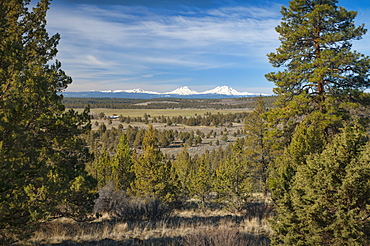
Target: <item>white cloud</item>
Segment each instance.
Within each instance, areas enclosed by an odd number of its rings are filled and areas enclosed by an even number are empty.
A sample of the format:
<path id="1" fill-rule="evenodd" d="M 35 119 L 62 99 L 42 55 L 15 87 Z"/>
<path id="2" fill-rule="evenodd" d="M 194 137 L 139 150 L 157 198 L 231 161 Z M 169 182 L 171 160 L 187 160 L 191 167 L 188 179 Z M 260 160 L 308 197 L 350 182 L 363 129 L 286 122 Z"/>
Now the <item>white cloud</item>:
<path id="1" fill-rule="evenodd" d="M 187 16 L 170 16 L 147 12 L 145 16 L 137 15 L 136 8 L 120 7 L 120 11 L 109 9 L 99 9 L 95 7 L 86 7 L 81 9 L 56 9 L 49 16 L 49 27 L 56 30 L 75 43 L 82 43 L 91 48 L 105 47 L 109 45 L 117 48 L 158 49 L 170 50 L 189 49 L 202 49 L 206 48 L 213 52 L 221 45 L 229 46 L 254 44 L 258 42 L 260 46 L 264 44 L 270 44 L 276 42 L 277 38 L 274 28 L 278 22 L 278 18 L 271 18 L 272 10 L 252 8 L 249 12 L 255 13 L 262 19 L 256 19 L 243 12 L 248 13 L 248 8 L 228 8 Z M 133 11 L 133 14 L 126 14 Z"/>
<path id="2" fill-rule="evenodd" d="M 195 9 L 192 13 L 188 12 L 168 13 L 142 7 L 131 7 L 117 6 L 106 8 L 85 5 L 75 6 L 58 5 L 50 10 L 48 16 L 48 28 L 51 33 L 59 32 L 62 36 L 58 57 L 63 63 L 63 67 L 80 85 L 73 85 L 70 89 L 81 88 L 85 84 L 98 87 L 98 83 L 92 85 L 92 81 L 99 80 L 101 85 L 111 83 L 142 82 L 151 79 L 149 83 L 166 83 L 166 79 L 153 81 L 153 74 L 164 76 L 178 73 L 174 70 L 184 69 L 183 73 L 217 68 L 248 67 L 265 66 L 267 62 L 265 54 L 274 50 L 278 45 L 278 37 L 273 28 L 280 22 L 279 7 L 274 5 L 268 8 L 248 8 L 244 7 L 222 8 L 210 10 Z M 191 80 L 187 77 L 172 78 L 171 82 Z"/>

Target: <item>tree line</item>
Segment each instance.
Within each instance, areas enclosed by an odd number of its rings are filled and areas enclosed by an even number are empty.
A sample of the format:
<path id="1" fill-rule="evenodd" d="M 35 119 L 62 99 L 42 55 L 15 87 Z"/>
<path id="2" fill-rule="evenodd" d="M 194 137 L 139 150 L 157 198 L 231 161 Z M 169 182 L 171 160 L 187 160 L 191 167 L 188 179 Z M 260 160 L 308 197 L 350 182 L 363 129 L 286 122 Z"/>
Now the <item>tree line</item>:
<path id="1" fill-rule="evenodd" d="M 148 114 L 144 113 L 143 117 L 134 117 L 118 115 L 115 115 L 113 119 L 111 116 L 107 116 L 102 112 L 98 114 L 90 116 L 93 119 L 104 119 L 108 120 L 108 124 L 112 124 L 113 120 L 118 120 L 120 122 L 129 124 L 135 122 L 142 122 L 146 124 L 152 123 L 160 123 L 165 124 L 168 126 L 180 124 L 191 126 L 227 126 L 231 127 L 233 123 L 242 123 L 247 116 L 248 116 L 248 112 L 234 113 L 223 114 L 223 113 L 212 114 L 207 112 L 203 115 L 187 116 L 175 116 L 171 117 L 162 115 L 163 116 L 156 116 L 152 117 Z M 95 124 L 99 124 L 97 121 Z"/>
<path id="2" fill-rule="evenodd" d="M 143 99 L 110 98 L 88 98 L 80 97 L 76 98 L 72 97 L 64 97 L 63 100 L 64 105 L 68 108 L 85 108 L 87 105 L 91 108 L 99 108 L 122 109 L 165 109 L 188 108 L 206 109 L 209 108 L 221 109 L 240 108 L 252 108 L 257 97 L 229 98 L 231 99 L 191 99 L 169 98 Z M 272 106 L 273 102 L 276 98 L 274 96 L 270 96 L 263 99 L 267 107 Z"/>

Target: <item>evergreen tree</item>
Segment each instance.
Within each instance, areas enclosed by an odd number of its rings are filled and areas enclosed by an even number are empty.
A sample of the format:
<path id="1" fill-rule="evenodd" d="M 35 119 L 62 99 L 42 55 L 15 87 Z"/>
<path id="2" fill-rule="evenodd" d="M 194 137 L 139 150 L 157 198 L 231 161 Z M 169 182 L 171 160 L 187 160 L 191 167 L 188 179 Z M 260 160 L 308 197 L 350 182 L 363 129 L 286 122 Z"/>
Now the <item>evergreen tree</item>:
<path id="1" fill-rule="evenodd" d="M 278 95 L 277 107 L 269 113 L 271 119 L 276 125 L 280 124 L 282 130 L 277 135 L 284 147 L 288 144 L 296 124 L 307 115 L 313 112 L 319 111 L 327 117 L 325 129 L 330 136 L 330 130 L 335 132 L 341 121 L 347 114 L 349 108 L 355 106 L 359 101 L 359 95 L 369 84 L 370 58 L 355 51 L 351 51 L 352 46 L 351 41 L 361 39 L 366 32 L 364 25 L 356 27 L 354 21 L 357 13 L 337 6 L 337 0 L 292 0 L 288 8 L 283 7 L 281 12 L 283 17 L 281 24 L 275 29 L 280 35 L 281 45 L 275 52 L 268 55 L 271 64 L 275 67 L 285 69 L 278 72 L 273 72 L 266 75 L 267 79 L 275 83 L 274 93 Z"/>
<path id="2" fill-rule="evenodd" d="M 242 209 L 246 202 L 246 199 L 250 196 L 252 189 L 252 185 L 250 177 L 250 169 L 248 165 L 247 161 L 244 155 L 243 146 L 239 138 L 232 147 L 232 153 L 226 160 L 221 162 L 215 172 L 215 178 L 213 182 L 213 186 L 218 193 L 221 203 L 225 204 L 228 208 L 234 210 L 238 211 Z"/>
<path id="3" fill-rule="evenodd" d="M 276 213 L 275 220 L 279 220 L 281 225 L 289 224 L 297 220 L 296 214 L 293 211 L 291 192 L 294 179 L 298 168 L 307 164 L 307 158 L 316 153 L 321 153 L 325 145 L 325 137 L 320 126 L 321 120 L 315 118 L 310 121 L 306 121 L 297 126 L 290 145 L 285 149 L 284 153 L 275 160 L 274 166 L 270 166 L 269 185 L 272 192 L 272 199 L 275 205 Z M 272 223 L 274 229 L 279 230 L 275 228 L 274 223 Z M 290 230 L 288 227 L 286 230 Z"/>
<path id="4" fill-rule="evenodd" d="M 188 149 L 186 145 L 184 147 L 178 154 L 175 161 L 173 162 L 173 166 L 179 181 L 179 190 L 180 194 L 186 197 L 188 196 L 189 192 L 190 179 L 190 175 L 192 172 L 192 166 L 193 168 L 192 160 L 188 152 Z"/>
<path id="5" fill-rule="evenodd" d="M 176 197 L 176 182 L 177 180 L 174 174 L 174 171 L 170 162 L 166 161 L 162 153 L 158 147 L 157 131 L 153 127 L 151 124 L 146 132 L 143 140 L 142 147 L 143 153 L 134 161 L 133 170 L 135 174 L 135 178 L 131 190 L 134 195 L 145 197 L 146 196 L 156 197 L 168 201 L 173 201 Z"/>
<path id="6" fill-rule="evenodd" d="M 32 10 L 28 10 L 29 0 L 20 1 L 4 0 L 0 4 L 0 171 L 0 244 L 14 240 L 32 231 L 38 223 L 54 216 L 70 216 L 82 219 L 91 207 L 95 196 L 90 190 L 95 187 L 95 181 L 85 171 L 85 162 L 89 161 L 91 157 L 80 135 L 88 131 L 90 127 L 90 123 L 87 109 L 81 115 L 72 110 L 66 112 L 60 93 L 73 81 L 61 69 L 61 63 L 53 60 L 57 53 L 57 45 L 60 38 L 59 34 L 49 37 L 46 28 L 46 14 L 49 7 L 49 0 L 40 0 Z"/>
<path id="7" fill-rule="evenodd" d="M 191 183 L 190 190 L 192 196 L 195 196 L 201 199 L 202 205 L 204 208 L 207 197 L 208 196 L 210 192 L 212 187 L 212 183 L 211 178 L 212 176 L 208 167 L 206 163 L 206 161 L 205 157 L 202 158 L 198 160 L 200 161 L 198 170 L 194 173 L 192 173 Z"/>
<path id="8" fill-rule="evenodd" d="M 115 187 L 115 189 L 127 190 L 130 186 L 134 179 L 133 166 L 133 152 L 130 148 L 126 135 L 123 133 L 116 148 L 115 155 L 112 160 L 112 176 Z"/>
<path id="9" fill-rule="evenodd" d="M 318 118 L 313 118 L 309 121 L 307 117 L 306 120 L 298 125 L 295 130 L 290 144 L 279 157 L 278 156 L 270 168 L 269 185 L 272 190 L 272 198 L 276 201 L 283 198 L 289 191 L 291 183 L 298 167 L 306 164 L 307 155 L 308 156 L 314 153 L 320 153 L 325 145 L 326 141 L 326 137 L 322 131 L 322 121 Z"/>
<path id="10" fill-rule="evenodd" d="M 138 148 L 142 148 L 143 140 L 146 132 L 145 129 L 141 129 L 136 132 L 135 139 L 133 143 L 133 147 Z"/>
<path id="11" fill-rule="evenodd" d="M 267 110 L 264 103 L 262 96 L 261 96 L 256 100 L 254 109 L 245 119 L 245 123 L 244 130 L 246 135 L 244 143 L 245 147 L 245 154 L 251 168 L 252 177 L 255 179 L 256 189 L 266 195 L 267 193 L 267 181 L 269 164 L 272 162 L 272 143 L 269 137 L 268 131 L 268 126 L 265 117 Z"/>
<path id="12" fill-rule="evenodd" d="M 358 124 L 345 127 L 342 133 L 336 136 L 333 141 L 326 146 L 323 151 L 306 157 L 306 164 L 298 166 L 290 189 L 285 191 L 290 196 L 285 201 L 281 200 L 277 207 L 277 215 L 272 227 L 275 231 L 273 243 L 278 244 L 283 243 L 287 245 L 368 245 L 370 241 L 370 224 L 369 220 L 370 208 L 370 166 L 369 143 L 366 135 Z"/>
<path id="13" fill-rule="evenodd" d="M 92 174 L 94 177 L 98 182 L 98 187 L 101 188 L 113 181 L 111 160 L 109 152 L 105 146 L 103 146 L 101 151 L 96 155 L 93 166 Z"/>

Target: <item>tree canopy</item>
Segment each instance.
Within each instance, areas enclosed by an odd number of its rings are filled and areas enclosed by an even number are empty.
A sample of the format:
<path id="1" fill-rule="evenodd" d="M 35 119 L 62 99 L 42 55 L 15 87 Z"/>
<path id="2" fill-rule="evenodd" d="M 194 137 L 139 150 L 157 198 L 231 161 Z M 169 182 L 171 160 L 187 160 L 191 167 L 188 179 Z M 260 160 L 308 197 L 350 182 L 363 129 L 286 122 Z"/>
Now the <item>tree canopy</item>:
<path id="1" fill-rule="evenodd" d="M 90 190 L 95 187 L 95 182 L 84 170 L 84 163 L 90 160 L 90 155 L 79 135 L 90 129 L 88 111 L 79 114 L 72 110 L 66 112 L 62 102 L 62 96 L 58 93 L 65 89 L 73 80 L 61 69 L 61 62 L 54 60 L 57 53 L 57 46 L 60 38 L 59 33 L 49 37 L 46 28 L 46 15 L 50 1 L 46 0 L 39 1 L 36 6 L 29 10 L 30 0 L 5 0 L 0 2 L 0 171 L 0 240 L 8 242 L 32 232 L 33 226 L 42 219 L 58 216 L 70 216 L 81 219 L 92 206 L 94 195 Z"/>
<path id="2" fill-rule="evenodd" d="M 278 95 L 277 106 L 266 114 L 270 124 L 270 135 L 282 153 L 270 168 L 271 173 L 269 180 L 276 212 L 272 225 L 274 231 L 273 244 L 299 245 L 363 245 L 368 243 L 368 211 L 369 201 L 363 198 L 368 192 L 367 176 L 368 174 L 367 153 L 364 149 L 368 141 L 365 132 L 361 129 L 365 121 L 356 119 L 352 114 L 352 109 L 359 108 L 365 104 L 368 97 L 364 92 L 370 81 L 370 58 L 352 49 L 352 41 L 361 39 L 366 32 L 364 25 L 355 26 L 354 21 L 357 13 L 338 6 L 336 0 L 292 0 L 288 8 L 282 7 L 282 23 L 275 29 L 280 35 L 281 45 L 275 52 L 268 55 L 270 62 L 274 67 L 283 69 L 266 75 L 267 79 L 275 83 L 274 92 Z"/>
<path id="3" fill-rule="evenodd" d="M 281 122 L 291 122 L 285 125 L 289 130 L 294 129 L 294 123 L 306 115 L 318 110 L 329 117 L 332 124 L 343 118 L 348 108 L 361 101 L 358 94 L 368 87 L 370 82 L 370 58 L 356 51 L 352 51 L 352 41 L 361 39 L 366 32 L 364 25 L 356 26 L 354 22 L 357 13 L 353 11 L 348 11 L 342 7 L 337 6 L 337 0 L 292 0 L 288 8 L 282 6 L 282 22 L 276 29 L 280 36 L 281 45 L 275 52 L 268 54 L 269 61 L 275 68 L 283 68 L 277 72 L 272 72 L 266 75 L 267 79 L 275 83 L 274 91 L 279 97 L 278 101 L 279 109 L 275 110 L 279 117 L 274 117 Z"/>

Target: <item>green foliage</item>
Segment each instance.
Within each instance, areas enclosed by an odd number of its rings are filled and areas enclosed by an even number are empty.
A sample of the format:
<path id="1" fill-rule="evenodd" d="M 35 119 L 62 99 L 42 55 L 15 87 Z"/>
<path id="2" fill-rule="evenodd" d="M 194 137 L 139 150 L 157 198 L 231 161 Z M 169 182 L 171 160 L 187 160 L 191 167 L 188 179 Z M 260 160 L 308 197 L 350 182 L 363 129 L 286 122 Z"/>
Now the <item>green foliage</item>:
<path id="1" fill-rule="evenodd" d="M 370 206 L 370 187 L 369 144 L 365 133 L 357 123 L 343 129 L 342 133 L 338 135 L 319 153 L 310 155 L 306 158 L 306 164 L 298 166 L 290 188 L 287 192 L 289 199 L 280 199 L 278 203 L 277 214 L 273 228 L 275 232 L 274 242 L 277 244 L 282 243 L 289 245 L 367 245 L 370 240 L 369 236 L 370 224 L 368 219 Z"/>
<path id="2" fill-rule="evenodd" d="M 146 132 L 143 140 L 142 147 L 143 153 L 134 161 L 133 170 L 136 177 L 132 185 L 131 191 L 135 195 L 143 197 L 149 196 L 154 197 L 168 201 L 173 201 L 176 197 L 177 179 L 175 176 L 174 171 L 170 162 L 166 161 L 162 153 L 158 147 L 158 140 L 156 131 L 151 124 Z"/>
<path id="3" fill-rule="evenodd" d="M 285 225 L 297 220 L 295 213 L 293 211 L 291 192 L 293 182 L 298 168 L 307 164 L 307 160 L 312 154 L 321 152 L 325 143 L 325 138 L 322 127 L 320 127 L 321 122 L 320 118 L 316 119 L 315 118 L 310 121 L 306 121 L 297 126 L 290 145 L 285 150 L 283 154 L 275 160 L 273 167 L 270 167 L 269 186 L 272 192 L 272 198 L 274 202 L 277 215 L 275 219 L 281 221 L 280 223 Z M 282 233 L 274 225 L 272 226 L 276 231 L 276 233 Z M 288 231 L 290 230 L 287 226 L 284 230 Z M 293 234 L 296 232 L 290 232 Z"/>
<path id="4" fill-rule="evenodd" d="M 190 187 L 190 194 L 197 197 L 201 199 L 202 203 L 202 206 L 204 206 L 207 199 L 207 197 L 211 191 L 212 185 L 211 177 L 212 177 L 211 173 L 206 163 L 206 161 L 205 157 L 204 157 L 200 159 L 199 167 L 197 171 L 194 173 L 192 175 Z"/>
<path id="5" fill-rule="evenodd" d="M 222 135 L 220 139 L 222 141 L 227 142 L 228 141 L 228 137 L 226 133 Z"/>
<path id="6" fill-rule="evenodd" d="M 249 163 L 250 167 L 250 171 L 254 180 L 255 185 L 254 189 L 261 192 L 266 195 L 267 193 L 267 184 L 268 170 L 269 166 L 272 161 L 272 142 L 268 134 L 268 128 L 267 123 L 265 117 L 267 110 L 261 96 L 255 103 L 255 107 L 253 111 L 245 119 L 245 123 L 244 130 L 246 135 L 244 139 L 245 150 L 245 155 Z"/>
<path id="7" fill-rule="evenodd" d="M 280 35 L 281 45 L 275 52 L 268 55 L 271 64 L 278 68 L 285 68 L 284 70 L 267 74 L 266 78 L 276 84 L 274 91 L 278 96 L 276 107 L 270 114 L 270 121 L 282 127 L 277 129 L 276 138 L 281 138 L 284 147 L 288 145 L 296 125 L 308 114 L 318 111 L 327 115 L 327 128 L 335 132 L 340 126 L 341 121 L 347 117 L 349 110 L 361 102 L 358 95 L 369 85 L 370 58 L 352 50 L 351 41 L 360 39 L 367 32 L 363 25 L 356 27 L 354 23 L 356 12 L 346 10 L 336 5 L 337 1 L 333 0 L 318 1 L 292 0 L 288 8 L 283 7 L 281 12 L 283 16 L 281 24 L 275 29 Z"/>
<path id="8" fill-rule="evenodd" d="M 57 53 L 56 47 L 60 38 L 58 34 L 50 37 L 46 30 L 46 13 L 49 7 L 49 1 L 42 0 L 30 11 L 26 8 L 31 1 L 18 1 L 4 0 L 0 5 L 0 142 L 0 241 L 7 242 L 21 238 L 31 232 L 40 221 L 55 216 L 69 216 L 80 219 L 84 218 L 91 207 L 95 196 L 91 191 L 95 185 L 95 181 L 85 171 L 85 163 L 92 158 L 79 135 L 89 130 L 90 123 L 87 109 L 81 115 L 72 110 L 66 112 L 62 103 L 62 97 L 58 94 L 67 87 L 72 81 L 61 69 L 61 65 L 59 61 L 52 62 Z"/>
<path id="9" fill-rule="evenodd" d="M 128 190 L 135 177 L 133 170 L 133 152 L 130 148 L 126 135 L 122 134 L 119 142 L 117 146 L 115 151 L 116 153 L 112 160 L 112 176 L 114 185 L 116 189 L 121 190 Z"/>
<path id="10" fill-rule="evenodd" d="M 104 147 L 98 154 L 95 158 L 91 168 L 89 168 L 93 170 L 89 170 L 90 172 L 98 182 L 98 187 L 101 188 L 108 184 L 107 183 L 112 181 L 112 173 L 111 160 L 110 155 L 107 149 Z"/>
<path id="11" fill-rule="evenodd" d="M 250 177 L 250 168 L 246 159 L 244 155 L 243 148 L 243 144 L 238 139 L 232 148 L 232 153 L 225 161 L 221 162 L 215 172 L 215 177 L 213 181 L 213 185 L 218 194 L 220 202 L 224 204 L 229 209 L 234 211 L 238 211 L 242 209 L 246 203 L 248 198 L 252 192 L 252 183 Z"/>
<path id="12" fill-rule="evenodd" d="M 179 181 L 179 190 L 180 194 L 184 197 L 188 197 L 189 193 L 189 187 L 191 180 L 191 176 L 193 166 L 193 162 L 188 152 L 188 149 L 186 145 L 185 145 L 183 149 L 179 153 L 176 158 L 176 159 L 173 163 L 174 170 Z"/>
<path id="13" fill-rule="evenodd" d="M 337 6 L 335 0 L 314 1 L 292 0 L 288 8 L 282 7 L 283 22 L 275 29 L 280 35 L 281 45 L 276 52 L 269 54 L 270 63 L 275 67 L 286 69 L 267 74 L 267 79 L 275 83 L 274 91 L 278 96 L 277 107 L 268 112 L 267 118 L 270 123 L 270 133 L 277 149 L 284 150 L 283 154 L 276 159 L 270 178 L 270 182 L 277 215 L 271 225 L 275 232 L 273 243 L 291 245 L 368 245 L 368 200 L 362 197 L 369 193 L 367 163 L 361 161 L 367 155 L 363 148 L 367 141 L 358 123 L 346 127 L 340 134 L 336 135 L 344 122 L 350 120 L 352 114 L 362 106 L 368 104 L 364 91 L 369 85 L 370 58 L 352 50 L 351 41 L 360 39 L 366 32 L 363 25 L 357 27 L 353 24 L 356 13 Z M 358 187 L 354 193 L 352 187 Z"/>
<path id="14" fill-rule="evenodd" d="M 323 131 L 322 120 L 320 117 L 316 118 L 311 116 L 311 120 L 308 118 L 303 122 L 297 126 L 292 138 L 290 145 L 285 150 L 281 156 L 277 157 L 271 170 L 271 174 L 269 178 L 269 184 L 272 191 L 272 199 L 277 200 L 282 199 L 290 190 L 290 185 L 297 169 L 299 166 L 306 165 L 306 160 L 309 155 L 321 152 L 327 140 Z"/>
<path id="15" fill-rule="evenodd" d="M 329 94 L 334 95 L 338 94 L 349 93 L 354 89 L 360 89 L 368 86 L 369 58 L 362 55 L 356 52 L 351 52 L 351 40 L 359 40 L 366 32 L 364 26 L 355 27 L 354 22 L 357 13 L 353 11 L 348 11 L 341 7 L 336 6 L 337 0 L 314 1 L 295 0 L 290 2 L 289 8 L 283 7 L 281 12 L 283 16 L 281 24 L 275 29 L 280 35 L 281 45 L 276 52 L 269 54 L 270 63 L 275 67 L 286 67 L 287 69 L 281 72 L 271 73 L 267 75 L 268 79 L 275 82 L 278 87 L 273 91 L 277 94 L 285 94 L 288 98 L 301 93 L 306 90 L 311 97 L 316 97 L 318 101 L 323 100 L 322 96 Z"/>

